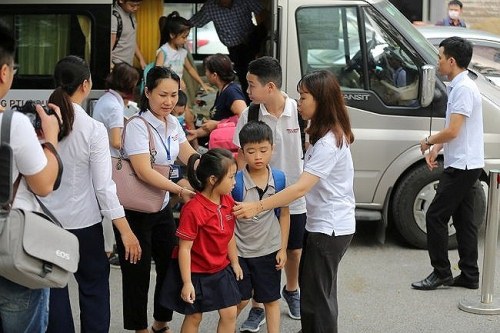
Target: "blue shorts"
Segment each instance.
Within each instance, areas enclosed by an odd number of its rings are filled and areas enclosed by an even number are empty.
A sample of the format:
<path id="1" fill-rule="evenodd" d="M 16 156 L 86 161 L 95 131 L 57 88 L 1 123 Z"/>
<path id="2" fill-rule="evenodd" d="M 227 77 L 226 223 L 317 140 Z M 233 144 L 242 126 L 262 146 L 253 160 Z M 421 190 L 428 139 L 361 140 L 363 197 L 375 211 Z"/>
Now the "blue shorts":
<path id="1" fill-rule="evenodd" d="M 306 221 L 306 212 L 301 214 L 290 214 L 290 228 L 288 241 L 287 250 L 303 249 L 303 241 L 305 229 Z"/>
<path id="2" fill-rule="evenodd" d="M 277 265 L 276 258 L 277 251 L 268 255 L 251 258 L 245 258 L 239 257 L 239 263 L 243 271 L 243 279 L 237 282 L 243 300 L 248 300 L 253 297 L 256 302 L 263 303 L 269 303 L 280 299 L 281 270 L 277 270 L 275 267 L 276 263 Z"/>

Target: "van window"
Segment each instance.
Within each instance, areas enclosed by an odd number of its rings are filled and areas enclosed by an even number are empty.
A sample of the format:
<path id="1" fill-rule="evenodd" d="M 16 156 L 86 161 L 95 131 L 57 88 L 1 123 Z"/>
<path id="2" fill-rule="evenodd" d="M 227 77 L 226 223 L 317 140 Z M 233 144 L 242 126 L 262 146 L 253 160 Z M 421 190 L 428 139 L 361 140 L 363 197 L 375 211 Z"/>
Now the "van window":
<path id="1" fill-rule="evenodd" d="M 69 54 L 75 54 L 80 56 L 89 62 L 91 54 L 90 45 L 91 22 L 88 17 L 80 15 L 16 15 L 0 16 L 1 19 L 11 24 L 15 32 L 18 45 L 16 56 L 16 61 L 19 65 L 19 70 L 18 75 L 23 76 L 52 76 L 54 67 L 58 60 Z"/>
<path id="2" fill-rule="evenodd" d="M 333 72 L 339 80 L 340 85 L 344 88 L 356 88 L 360 87 L 361 68 L 351 68 L 350 65 L 356 56 L 361 57 L 360 52 L 360 43 L 357 12 L 356 7 L 303 7 L 296 11 L 298 40 L 299 44 L 299 52 L 301 60 L 301 71 L 303 75 L 314 70 L 323 69 L 327 69 Z"/>
<path id="3" fill-rule="evenodd" d="M 369 88 L 375 92 L 385 104 L 392 106 L 418 106 L 419 76 L 419 67 L 416 63 L 417 55 L 410 52 L 411 48 L 407 44 L 401 34 L 380 15 L 377 14 L 372 8 L 364 7 L 365 15 L 366 45 L 368 52 L 368 62 Z"/>

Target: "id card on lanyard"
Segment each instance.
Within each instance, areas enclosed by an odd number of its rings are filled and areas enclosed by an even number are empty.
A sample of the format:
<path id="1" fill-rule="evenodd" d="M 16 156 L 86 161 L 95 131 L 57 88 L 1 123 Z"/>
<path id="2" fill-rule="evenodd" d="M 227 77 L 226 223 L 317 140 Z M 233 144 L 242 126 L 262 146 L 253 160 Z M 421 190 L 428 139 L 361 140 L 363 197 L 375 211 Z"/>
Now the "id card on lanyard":
<path id="1" fill-rule="evenodd" d="M 182 175 L 180 166 L 172 163 L 170 166 L 171 166 L 169 175 L 169 179 L 176 182 L 177 181 L 181 179 Z M 155 127 L 151 126 L 155 131 L 158 135 L 163 146 L 166 152 L 168 162 L 171 162 L 170 145 L 171 141 L 171 137 L 167 136 L 166 144 Z"/>

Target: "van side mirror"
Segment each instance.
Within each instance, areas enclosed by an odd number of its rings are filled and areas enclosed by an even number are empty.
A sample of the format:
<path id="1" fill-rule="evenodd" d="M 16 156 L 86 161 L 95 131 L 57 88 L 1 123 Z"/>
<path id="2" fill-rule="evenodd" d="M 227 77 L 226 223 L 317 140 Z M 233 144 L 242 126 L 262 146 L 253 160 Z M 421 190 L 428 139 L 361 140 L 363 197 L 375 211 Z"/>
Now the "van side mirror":
<path id="1" fill-rule="evenodd" d="M 436 69 L 434 65 L 426 65 L 422 66 L 421 70 L 422 74 L 421 83 L 421 94 L 420 103 L 422 107 L 426 107 L 430 105 L 433 100 L 435 91 L 436 73 Z"/>

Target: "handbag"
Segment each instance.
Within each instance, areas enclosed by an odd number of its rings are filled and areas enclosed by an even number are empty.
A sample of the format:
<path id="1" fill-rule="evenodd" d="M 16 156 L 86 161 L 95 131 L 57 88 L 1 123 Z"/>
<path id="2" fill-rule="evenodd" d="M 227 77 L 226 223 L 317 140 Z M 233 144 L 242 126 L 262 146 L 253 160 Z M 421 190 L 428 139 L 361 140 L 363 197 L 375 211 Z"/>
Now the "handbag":
<path id="1" fill-rule="evenodd" d="M 0 276 L 18 284 L 32 289 L 45 288 L 58 288 L 66 286 L 72 273 L 77 271 L 79 259 L 79 245 L 77 237 L 63 228 L 36 196 L 42 208 L 48 216 L 40 213 L 19 209 L 10 209 L 21 179 L 20 174 L 14 184 L 11 194 L 0 212 Z M 1 128 L 1 145 L 10 147 L 10 124 L 12 116 L 12 111 L 7 111 L 4 115 Z M 1 168 L 11 170 L 13 158 L 2 158 Z M 59 169 L 62 170 L 62 165 L 56 151 L 54 151 L 59 163 Z"/>
<path id="2" fill-rule="evenodd" d="M 122 134 L 122 147 L 118 158 L 112 157 L 112 177 L 116 185 L 118 199 L 125 209 L 147 213 L 154 213 L 160 211 L 163 205 L 164 199 L 167 191 L 158 188 L 144 182 L 137 177 L 129 160 L 123 157 L 123 149 L 127 124 L 134 118 L 138 118 L 145 122 L 148 131 L 150 159 L 152 168 L 167 178 L 170 176 L 170 166 L 155 164 L 155 160 L 156 150 L 154 140 L 151 129 L 151 125 L 143 118 L 139 116 L 132 116 L 125 124 Z"/>

